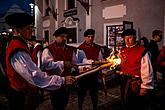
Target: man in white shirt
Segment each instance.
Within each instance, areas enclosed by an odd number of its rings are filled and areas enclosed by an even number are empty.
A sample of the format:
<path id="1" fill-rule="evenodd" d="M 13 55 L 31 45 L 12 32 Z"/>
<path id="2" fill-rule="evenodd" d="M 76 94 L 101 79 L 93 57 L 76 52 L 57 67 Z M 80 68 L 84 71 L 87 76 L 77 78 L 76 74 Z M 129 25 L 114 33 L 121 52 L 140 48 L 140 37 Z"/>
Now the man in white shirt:
<path id="1" fill-rule="evenodd" d="M 76 48 L 68 45 L 67 46 L 66 41 L 68 33 L 68 32 L 67 28 L 64 27 L 60 27 L 55 31 L 53 35 L 55 40 L 54 41 L 54 42 L 49 45 L 43 50 L 42 57 L 42 69 L 51 75 L 54 70 L 56 74 L 57 75 L 62 76 L 71 75 L 72 66 L 74 66 L 71 64 L 76 64 L 77 62 L 76 52 Z M 59 89 L 51 92 L 51 103 L 53 107 L 53 110 L 65 110 L 65 108 L 68 103 L 70 91 L 70 88 L 65 86 L 63 86 Z M 62 68 L 58 68 L 58 71 L 57 70 L 55 65 L 56 65 L 57 62 L 59 66 L 60 67 Z"/>
<path id="2" fill-rule="evenodd" d="M 148 95 L 148 93 L 154 89 L 153 75 L 153 71 L 149 55 L 145 48 L 144 47 L 139 45 L 136 41 L 136 31 L 133 29 L 126 29 L 122 34 L 122 35 L 124 38 L 124 39 L 126 46 L 121 49 L 121 51 L 120 56 L 122 61 L 121 64 L 122 77 L 121 78 L 121 95 L 125 104 L 127 109 L 130 110 L 137 109 L 135 110 L 143 109 L 143 104 L 145 103 L 142 103 L 141 96 L 144 97 Z"/>
<path id="3" fill-rule="evenodd" d="M 14 36 L 13 37 L 9 45 L 6 53 L 6 57 L 7 75 L 9 79 L 10 83 L 9 98 L 9 104 L 10 110 L 22 110 L 29 109 L 25 107 L 26 103 L 31 103 L 29 102 L 25 102 L 27 97 L 29 93 L 33 93 L 36 89 L 36 87 L 48 89 L 46 90 L 54 90 L 59 89 L 62 85 L 66 85 L 71 84 L 76 81 L 74 80 L 76 79 L 72 76 L 61 77 L 56 75 L 54 75 L 48 76 L 46 72 L 42 72 L 36 65 L 32 60 L 29 49 L 27 43 L 27 41 L 31 39 L 32 30 L 32 26 L 31 25 L 33 21 L 33 17 L 25 13 L 13 13 L 15 14 L 8 15 L 6 18 L 6 23 L 10 26 L 12 26 L 14 31 L 12 31 L 17 33 L 18 34 L 13 33 Z M 60 67 L 56 65 L 57 69 Z"/>

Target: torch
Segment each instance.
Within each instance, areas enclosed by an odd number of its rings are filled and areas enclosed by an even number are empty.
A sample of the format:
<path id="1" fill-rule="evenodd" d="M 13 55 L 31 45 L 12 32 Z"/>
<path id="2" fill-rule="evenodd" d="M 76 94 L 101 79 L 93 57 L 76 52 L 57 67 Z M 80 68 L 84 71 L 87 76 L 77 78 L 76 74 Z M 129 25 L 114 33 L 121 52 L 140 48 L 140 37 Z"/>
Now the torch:
<path id="1" fill-rule="evenodd" d="M 77 64 L 77 66 L 93 65 L 95 65 L 95 67 L 88 70 L 88 71 L 82 72 L 79 74 L 81 75 L 79 75 L 74 78 L 79 79 L 80 79 L 80 78 L 93 73 L 97 71 L 101 70 L 108 67 L 114 67 L 118 65 L 120 65 L 121 61 L 121 60 L 118 56 L 113 54 L 114 55 L 112 55 L 105 59 L 107 60 L 103 61 L 97 61 L 91 64 Z"/>
<path id="2" fill-rule="evenodd" d="M 102 64 L 102 65 L 97 67 L 93 69 L 88 70 L 90 71 L 84 72 L 82 73 L 84 74 L 81 74 L 75 77 L 76 79 L 80 79 L 80 78 L 93 73 L 97 71 L 101 70 L 107 67 L 109 67 L 114 63 L 111 62 L 107 62 L 109 63 Z"/>
<path id="3" fill-rule="evenodd" d="M 97 71 L 101 70 L 105 68 L 111 68 L 112 69 L 113 68 L 114 70 L 117 65 L 120 65 L 121 61 L 121 60 L 117 54 L 111 54 L 108 58 L 107 57 L 105 61 L 95 61 L 94 63 L 90 64 L 77 64 L 77 66 L 80 66 L 91 65 L 95 67 L 89 69 L 86 71 L 81 72 L 80 75 L 74 77 L 77 79 L 79 79 L 83 77 L 93 73 Z M 105 96 L 107 96 L 107 90 L 106 86 L 105 77 L 102 77 L 103 86 L 104 90 Z M 109 72 L 105 72 L 105 70 L 103 74 L 107 74 Z"/>

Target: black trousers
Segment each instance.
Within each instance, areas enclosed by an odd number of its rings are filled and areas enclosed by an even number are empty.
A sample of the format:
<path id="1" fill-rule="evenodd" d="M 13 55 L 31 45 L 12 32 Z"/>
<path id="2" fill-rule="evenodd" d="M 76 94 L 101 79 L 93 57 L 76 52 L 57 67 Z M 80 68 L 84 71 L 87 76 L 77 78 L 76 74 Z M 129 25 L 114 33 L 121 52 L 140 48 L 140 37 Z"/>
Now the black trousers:
<path id="1" fill-rule="evenodd" d="M 53 109 L 54 110 L 65 110 L 66 107 L 68 103 L 70 91 L 70 88 L 68 87 L 64 87 L 66 86 L 62 87 L 59 89 L 51 92 L 51 102 Z"/>
<path id="2" fill-rule="evenodd" d="M 8 101 L 9 99 L 9 106 L 10 110 L 36 110 L 36 109 L 39 104 L 39 96 L 36 90 L 34 93 L 34 91 L 32 92 L 21 92 L 14 89 L 10 87 L 9 90 Z"/>
<path id="3" fill-rule="evenodd" d="M 8 98 L 9 102 L 9 106 L 10 110 L 25 110 L 26 95 L 26 93 L 25 92 L 21 92 L 17 91 L 12 88 L 9 88 L 9 94 Z"/>
<path id="4" fill-rule="evenodd" d="M 120 84 L 121 96 L 124 107 L 124 109 L 129 110 L 143 110 L 144 106 L 142 101 L 142 97 L 140 95 L 140 84 L 137 83 L 136 85 L 136 82 L 134 83 L 134 88 L 133 86 L 133 85 L 132 85 L 134 81 L 135 81 L 137 80 L 131 80 L 133 79 L 123 76 L 118 77 L 120 78 Z M 136 89 L 137 90 L 136 93 L 133 89 L 133 88 Z"/>
<path id="5" fill-rule="evenodd" d="M 79 110 L 82 110 L 83 106 L 83 103 L 86 96 L 86 92 L 89 90 L 92 101 L 93 106 L 93 110 L 97 110 L 98 98 L 98 78 L 97 73 L 95 74 L 89 75 L 85 77 L 83 77 L 83 78 L 79 80 L 78 96 L 78 106 Z"/>

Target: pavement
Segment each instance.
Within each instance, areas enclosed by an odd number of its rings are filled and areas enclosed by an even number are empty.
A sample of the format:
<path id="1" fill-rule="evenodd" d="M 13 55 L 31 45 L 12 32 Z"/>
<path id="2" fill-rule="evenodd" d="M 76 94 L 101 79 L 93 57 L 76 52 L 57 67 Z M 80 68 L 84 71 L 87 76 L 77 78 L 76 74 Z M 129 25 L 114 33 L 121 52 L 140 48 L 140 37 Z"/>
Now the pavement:
<path id="1" fill-rule="evenodd" d="M 107 91 L 107 95 L 105 95 L 105 94 L 102 83 L 100 83 L 100 87 L 98 97 L 98 110 L 125 110 L 122 103 L 120 93 L 120 87 L 117 79 L 111 79 L 111 81 L 106 82 Z M 162 86 L 161 74 L 158 74 L 158 84 L 159 86 L 155 92 L 155 93 L 152 103 L 153 101 L 152 107 L 146 107 L 146 110 L 165 110 L 164 108 L 161 108 L 161 104 L 164 105 L 165 105 L 165 92 L 163 84 Z M 78 110 L 78 104 L 77 93 L 76 88 L 74 88 L 71 93 L 68 105 L 67 104 L 66 110 Z M 88 93 L 85 99 L 83 107 L 83 110 L 92 110 L 92 106 L 91 99 Z M 42 103 L 38 108 L 38 110 L 52 110 L 52 109 L 49 98 L 47 98 L 47 100 Z"/>
<path id="2" fill-rule="evenodd" d="M 115 80 L 114 82 L 107 82 L 107 94 L 106 96 L 102 87 L 100 87 L 98 97 L 98 110 L 123 110 L 123 106 L 121 102 L 120 92 L 120 88 L 118 84 L 116 82 L 114 85 Z M 77 96 L 77 91 L 75 87 L 73 90 L 72 88 L 71 94 L 69 100 L 69 102 L 66 108 L 66 110 L 78 110 L 78 106 L 77 101 L 78 103 Z M 160 103 L 165 102 L 165 99 L 161 98 L 161 97 L 164 92 L 164 88 L 160 86 L 156 93 L 156 98 L 154 102 L 155 107 L 156 108 L 151 110 L 165 110 L 160 108 Z M 49 93 L 46 92 L 45 95 L 44 99 L 45 99 L 39 106 L 37 109 L 38 110 L 52 110 L 52 107 L 50 101 Z M 0 110 L 9 110 L 8 107 L 8 101 L 4 94 L 0 94 Z M 88 92 L 86 99 L 85 97 L 85 99 L 83 107 L 83 110 L 92 110 L 92 105 L 90 97 Z M 146 109 L 149 110 L 151 109 Z"/>
<path id="3" fill-rule="evenodd" d="M 118 85 L 109 86 L 108 84 L 107 89 L 107 95 L 105 95 L 105 93 L 102 87 L 102 83 L 101 82 L 98 96 L 98 110 L 110 110 L 108 109 L 112 108 L 112 110 L 120 110 L 121 108 L 120 94 L 119 87 Z M 77 94 L 77 90 L 75 87 L 71 89 L 71 92 L 68 105 L 67 104 L 66 110 L 78 110 L 78 106 L 77 102 L 78 102 Z M 45 92 L 44 96 L 44 100 L 39 106 L 37 109 L 38 110 L 52 110 L 51 102 L 50 101 L 49 92 Z M 9 110 L 8 107 L 8 101 L 5 95 L 6 94 L 0 94 L 0 110 Z M 87 93 L 87 95 L 84 101 L 83 110 L 92 110 L 92 106 L 91 99 L 89 95 L 89 93 Z"/>
<path id="4" fill-rule="evenodd" d="M 121 110 L 121 104 L 120 95 L 119 86 L 117 85 L 113 86 L 115 87 L 109 88 L 107 90 L 107 97 L 105 94 L 103 90 L 104 89 L 100 89 L 99 91 L 98 98 L 98 110 L 110 110 L 110 107 L 113 110 Z M 77 102 L 78 102 L 77 96 L 77 92 L 75 90 L 73 91 L 72 92 L 70 96 L 69 101 L 69 102 L 66 108 L 66 110 L 78 110 L 78 106 Z M 92 110 L 92 106 L 91 99 L 89 95 L 89 93 L 87 93 L 87 95 L 84 101 L 83 110 Z M 52 110 L 52 109 L 49 98 L 46 98 L 49 100 L 44 101 L 38 108 L 38 110 Z"/>

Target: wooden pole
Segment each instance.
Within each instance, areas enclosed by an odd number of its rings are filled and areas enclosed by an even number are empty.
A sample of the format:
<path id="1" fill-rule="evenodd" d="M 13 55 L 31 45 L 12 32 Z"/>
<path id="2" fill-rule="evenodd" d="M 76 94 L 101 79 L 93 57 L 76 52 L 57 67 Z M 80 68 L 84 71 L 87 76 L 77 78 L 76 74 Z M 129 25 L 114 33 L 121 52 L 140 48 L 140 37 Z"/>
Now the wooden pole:
<path id="1" fill-rule="evenodd" d="M 96 68 L 81 74 L 77 76 L 74 77 L 77 79 L 78 79 L 90 74 L 91 74 L 95 72 L 103 69 L 107 67 L 109 67 L 114 63 L 109 62 L 109 63 L 104 64 Z"/>

